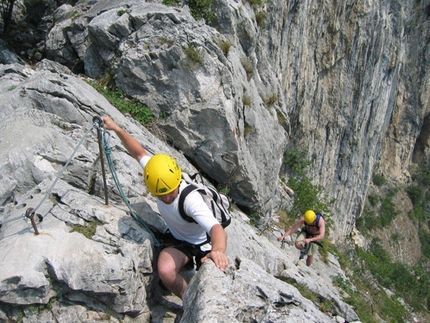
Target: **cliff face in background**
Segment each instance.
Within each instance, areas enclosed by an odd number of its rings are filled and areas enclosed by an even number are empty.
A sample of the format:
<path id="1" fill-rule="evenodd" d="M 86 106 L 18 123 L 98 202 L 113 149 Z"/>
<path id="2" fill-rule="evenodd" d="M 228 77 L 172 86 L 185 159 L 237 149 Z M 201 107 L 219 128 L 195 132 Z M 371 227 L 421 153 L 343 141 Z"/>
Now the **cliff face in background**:
<path id="1" fill-rule="evenodd" d="M 376 172 L 400 182 L 407 181 L 409 163 L 428 160 L 429 146 L 428 116 L 429 112 L 429 49 L 429 1 L 341 1 L 273 1 L 252 7 L 247 2 L 217 1 L 214 10 L 215 18 L 212 24 L 216 29 L 190 21 L 180 10 L 157 5 L 128 2 L 128 9 L 121 17 L 117 13 L 122 4 L 106 2 L 89 7 L 64 8 L 56 13 L 60 17 L 47 37 L 47 56 L 72 67 L 81 59 L 86 74 L 99 78 L 110 72 L 118 86 L 148 105 L 157 113 L 167 114 L 163 128 L 174 144 L 208 174 L 217 174 L 216 181 L 228 186 L 237 204 L 270 216 L 272 210 L 286 202 L 276 188 L 279 175 L 288 178 L 288 174 L 279 174 L 284 151 L 295 147 L 306 148 L 313 163 L 310 174 L 315 184 L 321 184 L 330 198 L 334 199 L 332 238 L 337 241 L 350 233 L 362 211 L 372 174 Z M 194 46 L 204 58 L 201 66 L 184 65 L 186 46 Z M 219 47 L 220 41 L 232 44 L 229 53 L 224 56 Z M 256 17 L 260 12 L 265 14 L 264 24 L 257 24 Z M 277 98 L 268 105 L 267 98 Z"/>
<path id="2" fill-rule="evenodd" d="M 334 219 L 334 237 L 343 237 L 351 232 L 356 219 L 362 211 L 368 188 L 374 172 L 401 182 L 408 178 L 408 170 L 414 150 L 419 146 L 419 162 L 429 159 L 429 144 L 428 127 L 424 121 L 430 113 L 429 92 L 429 1 L 343 1 L 339 2 L 325 1 L 300 2 L 291 2 L 282 10 L 277 10 L 281 5 L 274 6 L 272 14 L 268 15 L 272 21 L 282 21 L 282 28 L 270 28 L 276 24 L 268 23 L 267 36 L 277 29 L 278 49 L 278 70 L 285 103 L 286 113 L 291 121 L 290 145 L 308 147 L 310 157 L 314 163 L 311 176 L 315 182 L 324 186 L 330 197 L 336 199 L 333 211 Z"/>

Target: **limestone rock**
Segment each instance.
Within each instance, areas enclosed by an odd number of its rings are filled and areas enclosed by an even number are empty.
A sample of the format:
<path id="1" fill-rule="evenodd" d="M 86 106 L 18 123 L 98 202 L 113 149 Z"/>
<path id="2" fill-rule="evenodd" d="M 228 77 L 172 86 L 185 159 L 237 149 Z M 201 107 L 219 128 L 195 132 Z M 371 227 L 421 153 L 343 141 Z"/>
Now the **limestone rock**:
<path id="1" fill-rule="evenodd" d="M 6 320 L 25 316 L 25 322 L 91 322 L 95 320 L 103 322 L 146 322 L 151 317 L 160 317 L 156 309 L 160 306 L 169 310 L 169 300 L 158 292 L 158 278 L 153 263 L 158 251 L 156 237 L 148 228 L 164 231 L 166 226 L 159 216 L 153 198 L 146 191 L 141 178 L 142 172 L 137 162 L 125 152 L 118 138 L 111 136 L 110 141 L 116 171 L 122 188 L 137 217 L 145 221 L 144 225 L 132 217 L 113 181 L 111 171 L 106 174 L 109 206 L 105 202 L 94 116 L 109 114 L 150 151 L 159 151 L 173 155 L 187 172 L 196 171 L 178 151 L 173 150 L 148 133 L 146 129 L 123 116 L 87 83 L 62 66 L 50 61 L 44 61 L 33 69 L 21 64 L 1 65 L 0 82 L 5 85 L 0 96 L 0 152 L 0 175 L 8 185 L 1 192 L 0 198 L 3 202 L 0 211 L 0 257 L 2 264 L 0 275 L 0 318 Z M 355 319 L 357 314 L 341 299 L 328 276 L 319 277 L 308 268 L 309 281 L 300 273 L 303 269 L 294 264 L 297 254 L 296 249 L 281 250 L 274 234 L 267 236 L 257 234 L 244 213 L 234 210 L 232 223 L 227 229 L 229 240 L 227 252 L 230 258 L 230 268 L 227 273 L 222 273 L 209 262 L 193 277 L 191 272 L 189 290 L 184 298 L 187 317 L 191 320 L 200 321 L 219 313 L 219 323 L 224 319 L 241 321 L 257 317 L 281 322 L 287 313 L 293 319 L 303 320 L 313 316 L 330 323 L 330 318 L 288 284 L 283 277 L 303 282 L 322 297 L 330 297 L 337 308 L 332 315 Z M 203 304 L 219 293 L 224 295 L 221 301 L 189 310 L 189 302 Z M 334 261 L 329 265 L 321 264 L 321 271 L 335 275 L 343 274 Z M 35 226 L 23 220 L 29 210 L 34 210 Z M 233 277 L 236 288 L 244 292 L 239 296 L 228 289 Z M 224 306 L 231 301 L 238 310 L 225 311 Z M 254 292 L 259 288 L 269 296 L 264 300 Z M 40 309 L 35 313 L 29 309 L 36 304 Z"/>

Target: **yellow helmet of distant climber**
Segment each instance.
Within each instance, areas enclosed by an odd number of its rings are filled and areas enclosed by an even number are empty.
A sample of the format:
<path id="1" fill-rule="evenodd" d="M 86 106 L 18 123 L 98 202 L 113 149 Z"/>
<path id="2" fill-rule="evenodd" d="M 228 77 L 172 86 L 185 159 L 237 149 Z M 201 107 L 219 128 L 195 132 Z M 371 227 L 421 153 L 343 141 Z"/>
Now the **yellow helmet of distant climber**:
<path id="1" fill-rule="evenodd" d="M 146 165 L 144 171 L 144 180 L 147 187 L 150 193 L 154 195 L 165 195 L 170 193 L 176 189 L 179 185 L 181 180 L 181 169 L 173 158 L 167 155 L 162 154 L 158 154 L 151 157 L 151 158 Z"/>
<path id="2" fill-rule="evenodd" d="M 315 212 L 311 210 L 309 210 L 305 212 L 304 216 L 304 220 L 307 224 L 311 224 L 312 223 L 316 220 L 317 216 Z"/>

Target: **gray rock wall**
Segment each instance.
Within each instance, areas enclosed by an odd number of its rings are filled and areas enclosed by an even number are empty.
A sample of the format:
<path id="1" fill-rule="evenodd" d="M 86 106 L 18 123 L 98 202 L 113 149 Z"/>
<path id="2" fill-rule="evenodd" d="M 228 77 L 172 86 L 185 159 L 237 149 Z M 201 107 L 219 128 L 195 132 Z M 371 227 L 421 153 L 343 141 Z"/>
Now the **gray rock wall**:
<path id="1" fill-rule="evenodd" d="M 356 217 L 360 216 L 373 172 L 379 172 L 396 180 L 404 181 L 419 132 L 424 131 L 423 122 L 429 111 L 428 90 L 428 46 L 421 40 L 429 38 L 428 2 L 381 1 L 305 2 L 289 1 L 285 8 L 276 2 L 270 2 L 267 9 L 272 8 L 268 17 L 278 22 L 282 21 L 282 29 L 274 23 L 267 23 L 267 43 L 276 43 L 271 39 L 277 39 L 278 49 L 270 52 L 279 53 L 279 76 L 285 100 L 286 114 L 290 117 L 291 129 L 291 142 L 294 146 L 307 147 L 309 151 L 308 155 L 314 164 L 311 175 L 315 183 L 323 186 L 330 197 L 336 199 L 333 210 L 334 230 L 332 237 L 336 240 L 349 234 L 354 225 Z M 420 161 L 428 159 L 428 135 L 424 135 Z"/>
<path id="2" fill-rule="evenodd" d="M 333 2 L 274 1 L 251 7 L 248 2 L 217 1 L 214 6 L 214 28 L 192 19 L 186 7 L 168 7 L 155 3 L 129 2 L 127 7 L 121 2 L 103 4 L 99 2 L 71 7 L 61 6 L 57 12 L 59 19 L 47 38 L 47 53 L 50 58 L 71 66 L 78 60 L 83 62 L 86 74 L 92 77 L 103 77 L 108 73 L 119 87 L 150 106 L 156 114 L 163 116 L 162 127 L 173 145 L 185 153 L 201 169 L 219 183 L 227 185 L 237 204 L 267 216 L 280 205 L 289 203 L 278 190 L 278 176 L 289 176 L 280 172 L 284 151 L 295 147 L 306 148 L 313 163 L 310 174 L 315 183 L 324 186 L 327 195 L 334 200 L 332 238 L 338 240 L 348 235 L 361 212 L 373 172 L 379 172 L 398 180 L 405 180 L 414 149 L 417 162 L 428 159 L 428 133 L 423 126 L 429 111 L 428 96 L 428 70 L 422 67 L 428 65 L 428 2 L 381 1 L 359 2 L 353 1 Z M 190 47 L 200 54 L 201 63 L 194 61 L 185 53 Z M 228 54 L 221 52 L 221 42 L 231 44 Z M 265 14 L 264 23 L 257 24 L 256 15 Z"/>
<path id="3" fill-rule="evenodd" d="M 170 322 L 175 313 L 168 295 L 160 291 L 155 264 L 158 249 L 156 237 L 147 227 L 163 231 L 166 227 L 158 215 L 154 200 L 145 190 L 140 166 L 124 149 L 116 135 L 109 138 L 114 166 L 121 186 L 138 219 L 145 220 L 145 226 L 131 216 L 113 180 L 111 169 L 106 166 L 108 205 L 106 204 L 96 131 L 93 126 L 93 117 L 109 114 L 149 150 L 173 155 L 187 173 L 195 170 L 184 156 L 157 139 L 144 128 L 115 109 L 82 78 L 75 76 L 64 66 L 45 60 L 33 68 L 21 64 L 0 65 L 0 177 L 2 181 L 0 216 L 0 321 L 21 320 L 26 323 L 39 322 Z M 282 250 L 276 239 L 279 232 L 268 232 L 268 237 L 258 235 L 246 216 L 236 209 L 233 213 L 232 224 L 227 228 L 229 269 L 223 274 L 209 260 L 198 273 L 189 273 L 190 286 L 184 299 L 184 322 L 242 322 L 255 320 L 277 322 L 305 322 L 312 317 L 321 322 L 351 321 L 359 319 L 353 309 L 344 302 L 331 277 L 339 275 L 346 278 L 335 258 L 326 263 L 316 258 L 314 271 L 297 262 L 298 252 L 293 246 Z M 307 285 L 309 289 L 336 305 L 328 316 L 317 305 L 303 297 L 298 290 L 286 282 L 288 278 Z M 35 228 L 22 216 L 35 211 Z M 213 302 L 215 295 L 222 295 Z"/>

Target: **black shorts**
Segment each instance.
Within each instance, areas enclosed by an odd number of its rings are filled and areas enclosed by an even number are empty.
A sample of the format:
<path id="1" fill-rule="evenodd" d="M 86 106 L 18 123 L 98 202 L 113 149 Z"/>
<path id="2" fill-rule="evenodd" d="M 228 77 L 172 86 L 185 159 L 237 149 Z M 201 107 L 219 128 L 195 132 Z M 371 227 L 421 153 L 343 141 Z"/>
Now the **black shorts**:
<path id="1" fill-rule="evenodd" d="M 202 263 L 201 264 L 201 259 L 211 251 L 202 251 L 199 246 L 194 245 L 184 241 L 176 239 L 168 230 L 167 232 L 162 234 L 158 234 L 158 237 L 161 243 L 161 250 L 168 247 L 177 249 L 187 256 L 190 260 L 184 267 L 184 269 L 189 270 L 193 269 L 195 264 L 196 270 L 200 270 L 199 269 Z"/>

